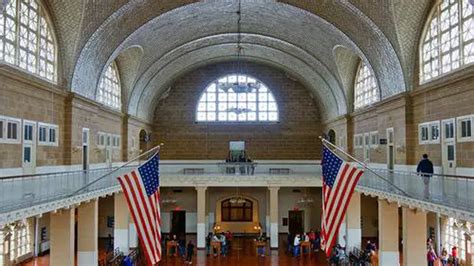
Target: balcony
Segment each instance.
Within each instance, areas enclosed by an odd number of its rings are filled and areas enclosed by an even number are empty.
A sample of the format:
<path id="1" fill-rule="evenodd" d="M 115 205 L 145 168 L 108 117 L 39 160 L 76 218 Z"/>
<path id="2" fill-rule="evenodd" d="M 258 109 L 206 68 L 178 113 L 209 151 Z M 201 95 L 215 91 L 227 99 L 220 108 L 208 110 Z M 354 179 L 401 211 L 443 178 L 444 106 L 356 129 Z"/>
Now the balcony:
<path id="1" fill-rule="evenodd" d="M 116 177 L 129 171 L 134 166 L 128 166 L 123 168 L 106 168 L 83 171 L 76 171 L 33 175 L 13 176 L 0 178 L 0 225 L 9 222 L 44 213 L 74 206 L 85 201 L 117 192 L 119 188 Z M 224 163 L 216 161 L 160 161 L 160 184 L 164 187 L 193 187 L 198 186 L 221 187 L 245 186 L 250 187 L 265 187 L 269 186 L 292 187 L 321 187 L 321 167 L 318 161 L 259 161 L 255 163 Z M 424 192 L 425 187 L 422 177 L 410 172 L 392 172 L 385 170 L 374 171 L 390 182 L 385 181 L 367 170 L 359 182 L 356 189 L 362 193 L 383 198 L 404 205 L 442 213 L 465 220 L 474 220 L 474 177 L 435 175 L 431 177 L 428 187 L 429 195 Z M 86 188 L 74 194 L 78 190 L 91 182 L 95 182 Z"/>

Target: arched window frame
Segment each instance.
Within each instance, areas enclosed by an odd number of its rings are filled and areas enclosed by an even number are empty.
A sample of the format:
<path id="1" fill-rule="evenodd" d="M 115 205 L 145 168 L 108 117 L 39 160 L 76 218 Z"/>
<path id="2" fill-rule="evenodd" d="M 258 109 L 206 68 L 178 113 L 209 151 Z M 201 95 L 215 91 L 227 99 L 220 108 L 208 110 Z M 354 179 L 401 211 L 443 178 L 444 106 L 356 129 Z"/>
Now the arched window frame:
<path id="1" fill-rule="evenodd" d="M 371 67 L 363 61 L 361 61 L 358 66 L 354 82 L 354 100 L 353 102 L 354 106 L 354 110 L 363 109 L 361 108 L 367 107 L 379 101 L 380 101 L 380 91 L 376 77 Z"/>
<path id="2" fill-rule="evenodd" d="M 235 203 L 235 204 L 231 202 L 231 199 L 227 199 L 221 202 L 221 221 L 226 222 L 252 222 L 253 220 L 253 203 L 250 199 L 245 199 L 245 204 L 239 204 L 244 206 L 236 206 L 240 203 Z M 238 210 L 242 210 L 242 217 L 233 217 L 232 215 L 232 211 L 233 209 Z M 225 209 L 229 209 L 228 210 L 228 215 L 224 215 L 224 212 L 227 212 Z M 230 206 L 225 206 L 227 204 Z"/>
<path id="3" fill-rule="evenodd" d="M 54 29 L 47 10 L 43 5 L 40 0 L 11 0 L 5 8 L 3 12 L 0 16 L 0 61 L 13 66 L 21 70 L 34 75 L 51 82 L 56 83 L 58 78 L 58 47 Z M 35 13 L 37 17 L 26 17 L 21 15 L 26 12 L 29 14 Z M 7 28 L 13 29 L 7 32 Z"/>
<path id="4" fill-rule="evenodd" d="M 474 8 L 469 2 L 469 0 L 443 0 L 436 4 L 433 8 L 425 26 L 420 42 L 419 51 L 419 78 L 421 84 L 437 79 L 474 63 Z M 447 36 L 446 42 L 441 41 Z M 470 22 L 473 26 L 468 28 Z M 457 14 L 457 16 L 451 15 L 452 14 Z"/>
<path id="5" fill-rule="evenodd" d="M 195 121 L 201 123 L 275 123 L 279 122 L 279 111 L 278 104 L 270 88 L 257 79 L 249 75 L 232 73 L 221 77 L 209 83 L 200 95 L 199 99 L 196 106 L 196 113 Z M 255 84 L 256 88 L 256 96 L 255 100 L 248 95 L 244 95 L 246 100 L 239 99 L 239 95 L 244 93 L 235 93 L 235 102 L 229 92 L 222 91 L 219 87 L 219 83 L 234 83 L 229 77 L 236 77 L 240 80 L 241 76 L 247 78 L 241 82 Z M 236 109 L 243 108 L 247 108 L 251 110 L 246 113 L 246 119 L 240 118 L 238 112 L 234 112 L 236 117 L 234 120 L 230 113 L 234 113 L 228 109 L 236 107 Z M 227 114 L 225 121 L 220 115 Z M 220 94 L 225 95 L 225 100 L 220 98 Z M 251 117 L 255 112 L 255 119 Z M 262 99 L 260 95 L 262 93 Z M 203 117 L 204 112 L 205 116 Z"/>
<path id="6" fill-rule="evenodd" d="M 120 110 L 122 105 L 122 93 L 121 82 L 119 72 L 115 61 L 112 61 L 104 70 L 98 83 L 97 87 L 96 96 L 96 100 L 100 103 L 104 104 L 104 105 L 117 110 Z M 108 76 L 109 69 L 112 73 L 112 77 Z"/>

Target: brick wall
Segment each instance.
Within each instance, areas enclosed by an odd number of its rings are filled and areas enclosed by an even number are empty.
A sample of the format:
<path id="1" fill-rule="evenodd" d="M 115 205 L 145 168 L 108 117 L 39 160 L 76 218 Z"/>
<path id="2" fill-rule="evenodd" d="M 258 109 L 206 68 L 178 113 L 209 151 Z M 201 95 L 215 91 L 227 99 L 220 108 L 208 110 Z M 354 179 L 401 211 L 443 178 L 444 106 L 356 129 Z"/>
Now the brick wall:
<path id="1" fill-rule="evenodd" d="M 249 156 L 255 159 L 316 159 L 320 157 L 320 150 L 318 137 L 322 132 L 317 106 L 308 89 L 282 72 L 266 66 L 251 64 L 245 64 L 242 68 L 244 72 L 259 79 L 271 89 L 278 103 L 280 123 L 245 124 L 195 123 L 195 117 L 196 107 L 201 93 L 209 83 L 223 75 L 235 73 L 235 64 L 225 63 L 203 67 L 188 73 L 178 79 L 173 85 L 168 97 L 160 101 L 155 113 L 155 125 L 153 138 L 156 144 L 164 141 L 165 145 L 162 151 L 162 159 L 223 159 L 227 156 L 229 141 L 236 140 L 242 140 L 246 142 L 246 146 Z"/>

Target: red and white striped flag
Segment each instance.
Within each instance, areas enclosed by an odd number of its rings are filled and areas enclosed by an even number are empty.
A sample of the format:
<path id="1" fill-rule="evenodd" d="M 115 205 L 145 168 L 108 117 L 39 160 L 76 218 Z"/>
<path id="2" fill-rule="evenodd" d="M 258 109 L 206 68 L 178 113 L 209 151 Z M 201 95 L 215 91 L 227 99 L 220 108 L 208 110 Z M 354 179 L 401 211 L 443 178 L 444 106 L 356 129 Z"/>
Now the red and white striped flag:
<path id="1" fill-rule="evenodd" d="M 333 247 L 342 221 L 344 219 L 349 202 L 360 177 L 363 174 L 363 170 L 352 166 L 340 158 L 332 151 L 328 147 L 324 146 L 323 149 L 323 159 L 322 163 L 323 177 L 323 208 L 321 238 L 322 249 L 323 249 L 329 258 Z"/>
<path id="2" fill-rule="evenodd" d="M 155 155 L 142 165 L 119 177 L 118 179 L 126 198 L 130 212 L 148 261 L 151 264 L 157 264 L 161 259 L 161 223 L 159 199 L 160 198 L 159 185 L 159 156 L 157 152 Z"/>

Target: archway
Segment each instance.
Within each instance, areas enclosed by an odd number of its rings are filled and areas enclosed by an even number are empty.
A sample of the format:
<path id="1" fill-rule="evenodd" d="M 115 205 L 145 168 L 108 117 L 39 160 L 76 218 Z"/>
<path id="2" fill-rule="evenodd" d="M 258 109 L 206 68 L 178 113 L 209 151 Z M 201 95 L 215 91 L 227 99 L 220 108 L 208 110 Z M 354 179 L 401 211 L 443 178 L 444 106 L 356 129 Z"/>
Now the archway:
<path id="1" fill-rule="evenodd" d="M 149 140 L 149 136 L 146 130 L 144 129 L 142 129 L 139 134 L 139 145 L 140 153 L 142 153 L 146 151 L 147 149 L 147 144 Z"/>
<path id="2" fill-rule="evenodd" d="M 335 145 L 336 143 L 336 134 L 334 130 L 332 129 L 330 129 L 328 133 L 328 141 L 333 144 Z"/>

